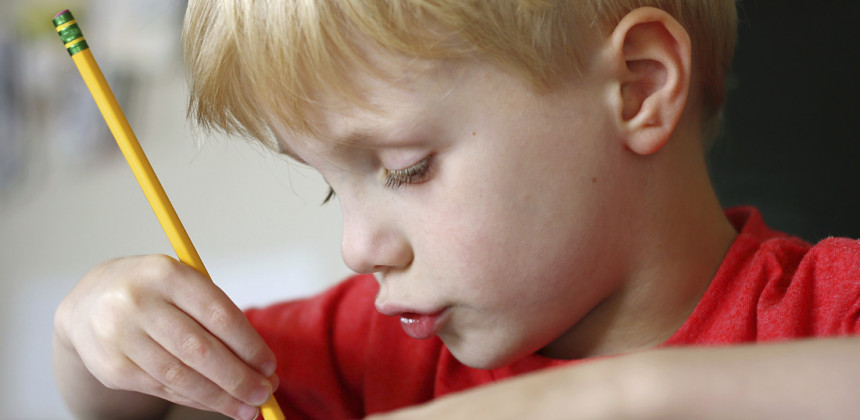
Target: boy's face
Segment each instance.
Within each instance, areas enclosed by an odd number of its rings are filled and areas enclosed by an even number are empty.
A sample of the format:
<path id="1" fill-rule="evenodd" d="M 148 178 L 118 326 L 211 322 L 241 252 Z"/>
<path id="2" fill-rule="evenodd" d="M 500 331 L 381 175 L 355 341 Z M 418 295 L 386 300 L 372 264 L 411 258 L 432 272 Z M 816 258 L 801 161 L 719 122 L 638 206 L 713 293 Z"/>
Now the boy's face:
<path id="1" fill-rule="evenodd" d="M 355 78 L 372 105 L 370 109 L 321 97 L 325 110 L 314 115 L 325 139 L 309 139 L 273 125 L 282 145 L 321 173 L 337 193 L 344 217 L 343 258 L 354 271 L 375 273 L 381 287 L 375 305 L 384 314 L 401 317 L 405 331 L 420 339 L 438 334 L 458 359 L 469 366 L 487 368 L 499 366 L 541 349 L 549 351 L 563 343 L 572 326 L 620 286 L 625 263 L 622 236 L 627 196 L 616 177 L 623 169 L 616 164 L 624 148 L 614 137 L 604 80 L 591 70 L 550 94 L 537 94 L 527 82 L 489 64 L 479 61 L 426 63 L 385 56 L 377 60 L 400 75 L 395 85 L 371 76 Z"/>

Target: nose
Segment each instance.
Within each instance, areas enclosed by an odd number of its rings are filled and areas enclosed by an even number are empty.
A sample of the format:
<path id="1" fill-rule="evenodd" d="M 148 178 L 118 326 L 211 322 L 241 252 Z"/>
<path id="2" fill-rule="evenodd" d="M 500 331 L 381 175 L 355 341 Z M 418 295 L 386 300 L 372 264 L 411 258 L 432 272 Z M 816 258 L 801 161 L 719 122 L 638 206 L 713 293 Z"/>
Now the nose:
<path id="1" fill-rule="evenodd" d="M 398 227 L 395 219 L 386 212 L 371 208 L 355 209 L 349 209 L 343 205 L 343 222 L 342 255 L 345 263 L 352 270 L 359 273 L 371 273 L 407 267 L 411 263 L 414 256 L 406 236 Z"/>

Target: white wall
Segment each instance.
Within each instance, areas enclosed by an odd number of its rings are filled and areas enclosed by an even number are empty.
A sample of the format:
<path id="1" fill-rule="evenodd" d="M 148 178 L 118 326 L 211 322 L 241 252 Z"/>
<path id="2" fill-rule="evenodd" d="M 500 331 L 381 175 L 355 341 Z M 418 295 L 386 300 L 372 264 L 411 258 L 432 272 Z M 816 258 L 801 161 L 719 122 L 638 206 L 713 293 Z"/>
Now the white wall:
<path id="1" fill-rule="evenodd" d="M 28 169 L 14 185 L 0 190 L 0 408 L 0 419 L 71 419 L 57 392 L 49 365 L 53 313 L 57 304 L 91 266 L 115 256 L 156 253 L 174 254 L 124 159 L 116 150 L 94 147 L 93 156 L 81 158 L 73 147 L 64 149 L 55 142 L 68 128 L 47 129 L 60 107 L 92 107 L 90 111 L 75 110 L 102 123 L 92 102 L 56 96 L 53 107 L 38 103 L 38 98 L 22 104 L 27 122 L 19 133 L 29 152 L 21 156 Z M 204 144 L 198 147 L 185 120 L 186 95 L 179 56 L 170 50 L 161 52 L 157 68 L 131 72 L 132 87 L 125 92 L 129 120 L 213 278 L 242 307 L 316 292 L 349 274 L 339 256 L 340 216 L 337 202 L 319 207 L 327 189 L 315 172 L 235 140 L 201 139 Z M 142 23 L 128 26 L 127 30 L 160 28 L 171 46 L 178 42 L 179 29 L 177 14 L 162 2 L 141 2 L 157 10 Z M 52 71 L 69 83 L 83 84 L 58 39 L 55 49 L 45 48 L 43 54 L 51 55 Z M 97 50 L 100 38 L 83 26 L 98 61 L 111 62 L 111 49 Z"/>

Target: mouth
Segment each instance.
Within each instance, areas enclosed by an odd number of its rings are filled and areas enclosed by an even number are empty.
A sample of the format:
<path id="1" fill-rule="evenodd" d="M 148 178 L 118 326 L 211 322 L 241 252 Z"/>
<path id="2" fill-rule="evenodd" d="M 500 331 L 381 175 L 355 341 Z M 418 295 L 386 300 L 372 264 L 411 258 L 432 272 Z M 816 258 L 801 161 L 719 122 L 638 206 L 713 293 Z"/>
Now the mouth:
<path id="1" fill-rule="evenodd" d="M 448 317 L 448 311 L 444 308 L 440 310 L 430 311 L 420 311 L 404 308 L 398 308 L 387 305 L 385 308 L 378 308 L 379 312 L 388 316 L 396 316 L 400 318 L 401 326 L 406 334 L 413 338 L 421 340 L 428 339 L 434 337 L 443 326 Z"/>
<path id="2" fill-rule="evenodd" d="M 445 309 L 431 314 L 425 314 L 405 312 L 400 314 L 400 318 L 401 326 L 408 336 L 421 340 L 431 338 L 435 336 L 444 324 L 444 320 L 447 319 Z"/>

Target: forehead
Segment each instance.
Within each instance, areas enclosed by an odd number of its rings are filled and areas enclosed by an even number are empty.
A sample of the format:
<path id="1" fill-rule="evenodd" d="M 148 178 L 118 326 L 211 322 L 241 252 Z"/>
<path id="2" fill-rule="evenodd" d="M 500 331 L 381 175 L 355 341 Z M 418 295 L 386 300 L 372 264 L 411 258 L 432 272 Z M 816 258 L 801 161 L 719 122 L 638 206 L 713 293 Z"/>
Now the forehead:
<path id="1" fill-rule="evenodd" d="M 332 87 L 316 92 L 308 103 L 305 113 L 310 131 L 301 131 L 290 128 L 273 112 L 267 118 L 277 141 L 280 152 L 302 161 L 297 149 L 314 144 L 315 149 L 322 147 L 353 146 L 375 142 L 385 142 L 387 138 L 398 138 L 401 132 L 413 130 L 427 120 L 428 110 L 439 105 L 456 86 L 462 72 L 462 65 L 454 60 L 437 60 L 408 57 L 374 50 L 368 57 L 373 69 L 357 69 L 349 74 L 349 88 L 354 95 L 347 94 L 342 90 Z"/>

